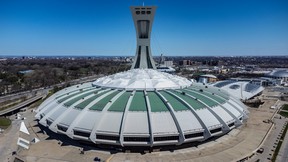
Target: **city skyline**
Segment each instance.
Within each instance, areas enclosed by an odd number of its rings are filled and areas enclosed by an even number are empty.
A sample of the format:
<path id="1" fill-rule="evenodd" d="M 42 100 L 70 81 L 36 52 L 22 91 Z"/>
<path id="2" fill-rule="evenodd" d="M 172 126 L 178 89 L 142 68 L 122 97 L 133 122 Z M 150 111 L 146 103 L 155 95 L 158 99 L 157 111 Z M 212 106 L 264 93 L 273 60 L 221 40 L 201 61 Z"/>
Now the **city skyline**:
<path id="1" fill-rule="evenodd" d="M 149 1 L 144 1 L 145 6 L 152 5 L 158 6 L 155 16 L 152 32 L 151 46 L 153 56 L 158 56 L 162 53 L 167 56 L 265 56 L 288 55 L 288 3 L 283 0 L 275 0 L 233 1 L 221 0 L 215 1 L 209 0 L 201 1 L 197 0 L 189 1 L 173 1 L 151 0 Z M 102 2 L 88 1 L 83 2 L 77 1 L 35 1 L 31 0 L 27 1 L 10 1 L 4 0 L 0 2 L 0 56 L 82 56 L 135 56 L 136 36 L 130 11 L 128 6 L 137 5 L 142 5 L 143 1 L 135 0 L 113 1 L 100 1 Z"/>

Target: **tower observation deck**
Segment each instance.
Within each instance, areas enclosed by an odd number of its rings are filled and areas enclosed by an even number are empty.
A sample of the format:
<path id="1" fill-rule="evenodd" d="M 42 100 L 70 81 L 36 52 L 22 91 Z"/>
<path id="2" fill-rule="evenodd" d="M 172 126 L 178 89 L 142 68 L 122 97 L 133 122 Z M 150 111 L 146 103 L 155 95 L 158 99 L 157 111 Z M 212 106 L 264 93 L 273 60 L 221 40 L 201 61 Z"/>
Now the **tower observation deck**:
<path id="1" fill-rule="evenodd" d="M 150 45 L 151 35 L 152 25 L 156 9 L 156 7 L 154 6 L 133 6 L 129 8 L 131 10 L 134 23 L 136 31 L 137 43 L 135 58 L 131 68 L 132 69 L 142 68 L 155 69 L 155 64 L 151 54 L 151 50 Z"/>

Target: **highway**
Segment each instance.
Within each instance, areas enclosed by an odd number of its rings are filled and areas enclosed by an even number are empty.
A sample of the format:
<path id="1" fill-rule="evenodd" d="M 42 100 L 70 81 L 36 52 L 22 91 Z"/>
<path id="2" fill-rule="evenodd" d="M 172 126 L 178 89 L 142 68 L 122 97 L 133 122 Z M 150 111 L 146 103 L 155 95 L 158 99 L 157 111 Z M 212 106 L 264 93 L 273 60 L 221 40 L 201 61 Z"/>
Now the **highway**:
<path id="1" fill-rule="evenodd" d="M 29 99 L 18 104 L 14 106 L 1 111 L 0 112 L 0 116 L 11 112 L 13 111 L 24 107 L 42 98 L 46 95 L 43 94 L 42 95 L 38 95 Z"/>
<path id="2" fill-rule="evenodd" d="M 95 81 L 97 78 L 105 76 L 100 74 L 101 75 L 95 75 L 81 78 L 64 82 L 49 86 L 50 87 L 42 87 L 35 89 L 33 89 L 26 91 L 10 94 L 2 96 L 0 96 L 0 102 L 3 102 L 7 100 L 13 100 L 24 96 L 26 97 L 30 97 L 36 94 L 41 94 L 48 93 L 48 91 L 52 89 L 55 86 L 61 87 L 65 84 L 69 83 L 70 85 L 81 84 L 79 83 L 90 82 Z"/>

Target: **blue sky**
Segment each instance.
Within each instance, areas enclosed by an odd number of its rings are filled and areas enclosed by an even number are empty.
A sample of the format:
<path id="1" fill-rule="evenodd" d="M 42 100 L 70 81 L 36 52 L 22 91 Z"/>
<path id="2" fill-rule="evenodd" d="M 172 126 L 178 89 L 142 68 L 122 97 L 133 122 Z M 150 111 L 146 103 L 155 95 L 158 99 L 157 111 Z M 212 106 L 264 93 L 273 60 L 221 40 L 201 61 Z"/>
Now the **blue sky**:
<path id="1" fill-rule="evenodd" d="M 288 0 L 173 0 L 146 0 L 144 5 L 154 5 L 158 6 L 156 13 L 152 31 L 152 52 L 155 57 L 162 53 L 167 56 L 252 56 L 263 56 L 288 55 Z M 134 26 L 129 8 L 132 5 L 142 5 L 144 0 L 22 0 L 0 0 L 0 56 L 6 55 L 15 55 L 26 56 L 37 55 L 41 56 L 64 55 L 75 55 L 110 56 L 117 55 L 134 56 L 136 45 L 136 39 Z"/>

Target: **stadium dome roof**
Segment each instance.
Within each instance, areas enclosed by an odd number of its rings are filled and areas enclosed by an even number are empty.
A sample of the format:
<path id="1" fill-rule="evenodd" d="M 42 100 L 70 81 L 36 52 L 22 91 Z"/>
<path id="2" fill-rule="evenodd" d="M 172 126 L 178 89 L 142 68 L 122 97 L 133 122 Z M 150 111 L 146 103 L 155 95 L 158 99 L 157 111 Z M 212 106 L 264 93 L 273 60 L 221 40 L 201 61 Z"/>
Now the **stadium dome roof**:
<path id="1" fill-rule="evenodd" d="M 284 78 L 282 77 L 288 78 L 288 69 L 278 69 L 271 71 L 271 72 L 266 74 L 266 76 L 273 77 L 279 77 Z"/>
<path id="2" fill-rule="evenodd" d="M 222 89 L 230 93 L 230 95 L 231 95 L 238 99 L 246 100 L 251 98 L 257 95 L 263 91 L 264 89 L 265 88 L 259 85 L 258 85 L 243 81 L 231 80 L 226 80 L 222 81 L 219 81 L 215 83 L 211 84 L 214 86 Z"/>
<path id="3" fill-rule="evenodd" d="M 71 138 L 85 140 L 93 142 L 97 144 L 105 144 L 127 146 L 151 146 L 179 144 L 195 141 L 203 141 L 211 137 L 221 135 L 242 124 L 243 120 L 247 118 L 247 110 L 244 104 L 224 91 L 212 86 L 193 83 L 184 78 L 150 69 L 136 69 L 125 72 L 116 74 L 101 78 L 91 83 L 87 83 L 66 88 L 53 95 L 42 103 L 37 110 L 36 118 L 38 118 L 40 123 L 55 132 L 65 134 Z M 144 82 L 147 86 L 143 87 Z"/>
<path id="4" fill-rule="evenodd" d="M 129 90 L 140 89 L 147 89 L 145 90 L 152 89 L 162 89 L 169 88 L 173 89 L 185 87 L 192 85 L 190 84 L 192 83 L 185 78 L 174 75 L 171 75 L 167 73 L 162 73 L 155 70 L 149 69 L 133 69 L 131 70 L 104 77 L 99 79 L 92 83 L 95 86 L 111 88 L 117 88 Z"/>

